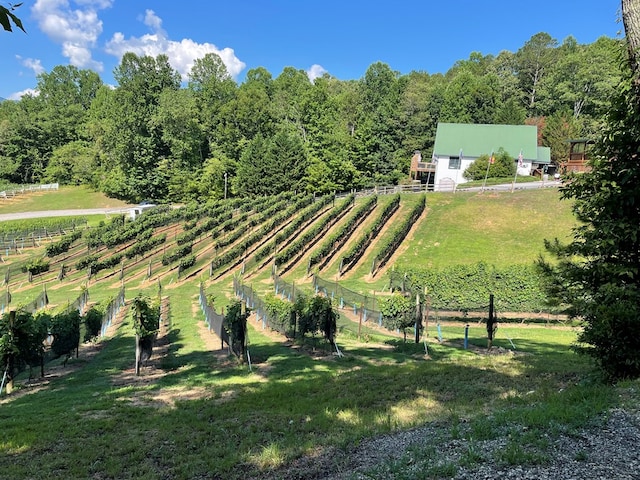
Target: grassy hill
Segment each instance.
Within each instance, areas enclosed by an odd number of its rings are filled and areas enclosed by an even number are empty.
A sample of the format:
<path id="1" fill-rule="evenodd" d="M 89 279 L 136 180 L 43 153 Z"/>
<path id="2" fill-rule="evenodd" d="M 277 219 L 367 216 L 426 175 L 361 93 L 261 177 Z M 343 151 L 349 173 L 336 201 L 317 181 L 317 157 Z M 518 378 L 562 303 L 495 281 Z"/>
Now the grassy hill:
<path id="1" fill-rule="evenodd" d="M 352 269 L 344 275 L 337 274 L 341 259 L 391 200 L 391 195 L 379 196 L 376 206 L 350 234 L 347 242 L 322 269 L 313 268 L 322 277 L 339 280 L 345 287 L 361 291 L 383 291 L 388 285 L 387 268 L 392 267 L 422 269 L 438 269 L 453 265 L 482 262 L 500 267 L 516 264 L 531 264 L 543 251 L 544 239 L 567 238 L 575 224 L 568 201 L 560 201 L 556 188 L 513 192 L 491 193 L 460 192 L 456 194 L 430 193 L 427 197 L 427 207 L 382 272 L 371 277 L 371 265 L 376 253 L 421 197 L 415 194 L 402 194 L 400 206 Z M 11 289 L 18 301 L 32 297 L 45 285 L 68 295 L 82 284 L 92 286 L 92 291 L 112 290 L 118 286 L 117 278 L 124 271 L 124 284 L 129 289 L 144 290 L 153 285 L 205 281 L 210 288 L 228 294 L 230 275 L 238 274 L 244 265 L 251 265 L 243 275 L 252 282 L 268 284 L 271 273 L 272 255 L 284 251 L 288 245 L 318 223 L 340 204 L 339 200 L 318 213 L 276 244 L 280 229 L 286 233 L 286 224 L 293 222 L 294 214 L 270 233 L 260 236 L 258 232 L 265 229 L 266 219 L 259 218 L 264 207 L 253 210 L 250 202 L 246 202 L 244 214 L 237 209 L 222 231 L 203 232 L 192 242 L 197 266 L 187 273 L 187 280 L 178 278 L 176 265 L 162 265 L 162 256 L 178 248 L 179 236 L 184 234 L 188 221 L 195 228 L 216 219 L 207 219 L 204 213 L 200 219 L 183 220 L 177 219 L 171 224 L 156 228 L 153 235 L 167 235 L 166 242 L 143 255 L 124 260 L 124 266 L 105 270 L 87 282 L 85 271 L 74 271 L 73 264 L 90 255 L 80 240 L 75 243 L 71 253 L 50 259 L 50 272 L 35 279 L 32 286 L 13 272 L 32 258 L 43 257 L 45 244 L 35 248 L 26 248 L 4 255 L 5 268 L 12 270 L 13 281 L 20 285 Z M 81 205 L 88 208 L 120 205 L 96 193 L 80 188 L 67 187 L 57 192 L 30 195 L 1 207 L 0 212 L 22 210 L 66 209 Z M 313 245 L 305 247 L 297 263 L 288 266 L 283 278 L 288 281 L 303 284 L 310 282 L 307 270 L 308 259 L 323 243 L 319 237 Z M 252 237 L 256 242 L 214 276 L 209 275 L 207 266 Z M 115 248 L 102 247 L 91 253 L 106 260 L 122 254 L 136 242 L 129 241 Z M 352 208 L 320 236 L 324 238 L 345 224 L 365 199 L 357 198 Z M 252 265 L 252 256 L 261 249 L 266 250 L 269 243 L 274 250 L 256 265 Z M 64 282 L 56 281 L 57 270 L 63 265 L 71 270 Z M 283 214 L 288 202 L 283 202 L 281 208 L 275 208 L 269 217 Z"/>
<path id="2" fill-rule="evenodd" d="M 0 214 L 11 213 L 36 211 L 78 209 L 107 208 L 117 208 L 127 206 L 126 202 L 107 197 L 100 192 L 95 191 L 86 186 L 62 186 L 57 190 L 36 192 L 32 192 L 17 196 L 12 198 L 0 200 Z"/>
<path id="3" fill-rule="evenodd" d="M 452 475 L 459 469 L 482 465 L 483 459 L 468 455 L 457 463 L 439 465 L 423 453 L 447 439 L 463 438 L 473 441 L 502 439 L 505 443 L 494 459 L 514 465 L 541 461 L 553 454 L 549 447 L 560 431 L 575 431 L 595 420 L 600 413 L 625 399 L 607 386 L 588 381 L 592 365 L 569 349 L 576 332 L 566 327 L 501 325 L 491 354 L 487 354 L 484 325 L 469 324 L 469 349 L 463 349 L 464 324 L 428 324 L 423 344 L 403 343 L 401 337 L 370 322 L 362 325 L 347 309 L 341 312 L 337 341 L 343 357 L 318 338 L 297 345 L 264 327 L 259 318 L 249 318 L 250 365 L 237 363 L 204 324 L 197 294 L 201 281 L 218 310 L 233 298 L 232 279 L 240 275 L 261 294 L 272 291 L 272 261 L 289 248 L 296 250 L 284 279 L 311 293 L 308 258 L 358 213 L 366 198 L 313 202 L 303 197 L 285 196 L 248 202 L 230 201 L 162 213 L 169 219 L 116 242 L 116 228 L 98 237 L 116 244 L 87 247 L 87 233 L 66 251 L 48 259 L 51 271 L 33 276 L 31 283 L 17 267 L 43 256 L 47 243 L 3 253 L 3 268 L 10 270 L 11 307 L 32 300 L 46 289 L 51 310 L 63 308 L 88 287 L 91 302 L 106 302 L 124 286 L 128 303 L 138 292 L 156 296 L 161 285 L 167 327 L 141 377 L 133 376 L 134 336 L 127 303 L 105 337 L 87 345 L 64 368 L 60 359 L 46 365 L 46 378 L 23 383 L 16 393 L 0 399 L 0 470 L 3 478 L 252 478 L 318 478 L 350 465 L 349 453 L 365 439 L 429 424 L 436 429 L 406 461 L 364 474 L 393 478 L 386 468 L 396 468 L 396 478 L 412 478 L 408 468 L 418 466 L 428 479 Z M 500 266 L 531 263 L 542 250 L 543 238 L 566 237 L 574 224 L 569 203 L 559 201 L 556 189 L 507 193 L 427 194 L 427 208 L 379 275 L 370 276 L 372 260 L 420 199 L 418 194 L 402 194 L 399 205 L 350 271 L 339 276 L 339 261 L 373 226 L 393 196 L 382 196 L 319 273 L 357 291 L 384 291 L 388 282 L 386 269 L 394 265 L 433 269 L 482 261 Z M 102 263 L 117 258 L 116 264 L 89 275 L 78 263 L 92 258 Z M 128 258 L 125 252 L 153 239 L 164 240 Z M 187 244 L 192 252 L 167 263 L 162 260 Z M 339 208 L 345 211 L 318 231 L 313 230 Z M 181 270 L 180 262 L 193 254 L 196 262 Z M 307 244 L 299 245 L 301 239 L 313 236 Z M 34 200 L 35 210 L 46 209 Z M 65 264 L 65 277 L 57 279 Z M 546 446 L 539 438 L 551 438 Z"/>

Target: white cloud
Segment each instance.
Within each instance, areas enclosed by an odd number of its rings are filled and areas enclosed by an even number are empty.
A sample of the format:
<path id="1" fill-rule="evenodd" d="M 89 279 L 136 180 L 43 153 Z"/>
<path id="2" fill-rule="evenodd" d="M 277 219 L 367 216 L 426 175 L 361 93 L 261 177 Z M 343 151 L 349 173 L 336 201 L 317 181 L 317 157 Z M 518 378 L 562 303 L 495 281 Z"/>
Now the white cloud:
<path id="1" fill-rule="evenodd" d="M 185 81 L 193 65 L 195 59 L 201 58 L 208 53 L 215 53 L 220 56 L 230 75 L 235 78 L 247 65 L 237 58 L 233 49 L 229 48 L 220 49 L 211 43 L 198 43 L 190 39 L 183 39 L 179 41 L 170 40 L 167 34 L 162 28 L 162 20 L 151 10 L 147 10 L 143 22 L 151 29 L 152 33 L 137 37 L 125 38 L 124 34 L 116 32 L 106 46 L 106 52 L 121 59 L 126 52 L 132 52 L 140 56 L 150 56 L 155 57 L 160 54 L 166 54 L 173 68 L 177 70 Z"/>
<path id="2" fill-rule="evenodd" d="M 36 76 L 44 72 L 45 70 L 41 63 L 41 59 L 23 58 L 19 55 L 16 55 L 16 57 L 20 62 L 24 66 L 28 68 L 33 71 Z"/>
<path id="3" fill-rule="evenodd" d="M 164 37 L 165 32 L 161 29 L 162 20 L 157 16 L 153 10 L 146 10 L 145 13 L 144 24 L 151 28 L 153 30 L 158 32 L 162 32 Z"/>
<path id="4" fill-rule="evenodd" d="M 38 96 L 39 95 L 39 91 L 34 89 L 29 88 L 18 92 L 13 93 L 9 96 L 8 100 L 19 100 L 25 95 L 29 94 L 34 96 Z"/>
<path id="5" fill-rule="evenodd" d="M 306 71 L 308 77 L 311 82 L 313 82 L 316 78 L 320 77 L 326 73 L 328 71 L 321 66 L 322 65 L 314 64 Z"/>
<path id="6" fill-rule="evenodd" d="M 62 54 L 69 59 L 70 64 L 83 68 L 91 68 L 101 72 L 103 67 L 101 63 L 92 59 L 92 50 L 96 45 L 97 40 L 102 31 L 102 22 L 98 17 L 98 10 L 110 7 L 114 0 L 74 0 L 75 9 L 68 0 L 37 0 L 31 11 L 38 22 L 41 30 L 50 38 L 62 46 Z"/>

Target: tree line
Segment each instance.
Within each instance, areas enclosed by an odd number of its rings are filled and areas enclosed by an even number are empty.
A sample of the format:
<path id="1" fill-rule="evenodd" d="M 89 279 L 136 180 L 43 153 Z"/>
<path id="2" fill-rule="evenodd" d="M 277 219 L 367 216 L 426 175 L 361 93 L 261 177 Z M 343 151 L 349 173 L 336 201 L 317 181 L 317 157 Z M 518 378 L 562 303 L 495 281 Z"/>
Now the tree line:
<path id="1" fill-rule="evenodd" d="M 231 77 L 219 56 L 210 53 L 195 61 L 186 81 L 172 68 L 165 54 L 154 57 L 126 53 L 114 71 L 115 86 L 106 85 L 96 72 L 60 65 L 38 76 L 36 94 L 24 95 L 21 100 L 0 102 L 0 181 L 19 183 L 56 182 L 63 184 L 87 184 L 111 196 L 131 201 L 152 200 L 181 201 L 229 196 L 269 195 L 292 190 L 322 193 L 393 183 L 406 179 L 411 155 L 417 149 L 429 154 L 434 145 L 437 122 L 508 124 L 538 124 L 541 144 L 550 147 L 554 161 L 567 157 L 567 138 L 592 137 L 599 131 L 606 106 L 622 76 L 619 52 L 624 49 L 624 42 L 603 36 L 591 44 L 580 44 L 571 36 L 560 43 L 546 33 L 537 33 L 515 52 L 504 51 L 496 56 L 473 52 L 468 59 L 457 61 L 444 75 L 415 71 L 402 75 L 383 62 L 375 62 L 359 80 L 340 80 L 327 74 L 312 81 L 303 70 L 287 67 L 276 77 L 262 67 L 250 70 L 240 85 Z"/>

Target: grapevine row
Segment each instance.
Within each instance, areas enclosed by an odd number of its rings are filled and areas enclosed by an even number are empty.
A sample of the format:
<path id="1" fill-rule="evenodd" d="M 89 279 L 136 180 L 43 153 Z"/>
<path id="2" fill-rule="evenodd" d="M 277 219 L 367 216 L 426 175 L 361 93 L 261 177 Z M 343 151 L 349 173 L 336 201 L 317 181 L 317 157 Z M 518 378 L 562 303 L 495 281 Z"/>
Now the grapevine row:
<path id="1" fill-rule="evenodd" d="M 340 263 L 339 273 L 343 274 L 356 264 L 373 241 L 378 235 L 386 223 L 397 210 L 400 204 L 400 194 L 396 194 L 367 231 L 359 239 L 343 257 Z"/>
<path id="2" fill-rule="evenodd" d="M 349 195 L 340 206 L 332 211 L 319 222 L 306 232 L 282 252 L 276 254 L 275 261 L 276 265 L 282 265 L 297 256 L 299 257 L 301 252 L 304 254 L 313 244 L 313 243 L 319 239 L 319 235 L 331 226 L 349 210 L 353 205 L 355 199 L 355 195 Z M 296 261 L 300 259 L 298 257 Z"/>
<path id="3" fill-rule="evenodd" d="M 364 221 L 373 210 L 377 204 L 377 196 L 371 196 L 366 199 L 365 203 L 361 204 L 348 221 L 336 232 L 327 239 L 320 248 L 310 257 L 307 274 L 310 272 L 312 267 L 321 263 L 320 268 L 322 268 L 343 245 L 347 242 L 352 231 L 359 224 Z"/>
<path id="4" fill-rule="evenodd" d="M 402 242 L 412 227 L 423 212 L 426 206 L 426 198 L 424 194 L 422 194 L 418 203 L 391 238 L 386 245 L 384 245 L 376 257 L 372 267 L 372 273 L 385 265 Z"/>
<path id="5" fill-rule="evenodd" d="M 299 199 L 294 205 L 285 211 L 271 219 L 271 221 L 256 232 L 248 237 L 242 244 L 216 257 L 211 263 L 211 269 L 214 270 L 235 260 L 251 246 L 258 242 L 274 228 L 288 218 L 296 208 L 300 208 L 313 200 L 313 196 L 309 195 Z"/>

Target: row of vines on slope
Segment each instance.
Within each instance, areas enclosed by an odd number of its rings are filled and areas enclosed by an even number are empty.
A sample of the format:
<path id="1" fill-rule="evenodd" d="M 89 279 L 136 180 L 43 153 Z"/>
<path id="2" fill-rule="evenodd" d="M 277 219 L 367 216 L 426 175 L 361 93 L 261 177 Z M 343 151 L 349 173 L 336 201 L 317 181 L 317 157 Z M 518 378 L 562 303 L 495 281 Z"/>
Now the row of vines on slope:
<path id="1" fill-rule="evenodd" d="M 293 259 L 289 267 L 295 263 L 321 238 L 321 235 L 343 217 L 353 206 L 355 199 L 355 195 L 349 195 L 338 207 L 331 210 L 329 214 L 325 216 L 291 244 L 287 248 L 281 252 L 276 254 L 274 259 L 276 266 L 281 266 Z M 287 271 L 288 267 L 281 268 L 281 272 Z"/>
<path id="2" fill-rule="evenodd" d="M 313 195 L 308 195 L 299 199 L 290 207 L 285 210 L 282 214 L 278 215 L 269 221 L 254 233 L 249 235 L 244 241 L 234 247 L 219 255 L 211 262 L 210 268 L 212 273 L 224 266 L 234 265 L 239 263 L 240 259 L 249 254 L 249 249 L 259 242 L 275 228 L 281 223 L 284 223 L 296 211 L 300 208 L 306 207 L 304 211 L 317 208 L 318 201 L 313 204 Z"/>
<path id="3" fill-rule="evenodd" d="M 348 240 L 354 229 L 365 220 L 377 205 L 377 195 L 366 198 L 365 202 L 358 207 L 350 218 L 340 227 L 338 231 L 331 235 L 310 258 L 307 269 L 308 275 L 316 264 L 321 270 L 335 254 Z"/>
<path id="4" fill-rule="evenodd" d="M 345 273 L 357 263 L 361 258 L 366 250 L 377 236 L 394 213 L 398 210 L 400 203 L 400 194 L 396 194 L 392 199 L 385 207 L 379 216 L 369 228 L 351 248 L 343 257 L 340 263 L 339 271 L 341 275 Z"/>
<path id="5" fill-rule="evenodd" d="M 374 274 L 386 264 L 405 238 L 408 233 L 418 219 L 423 213 L 426 206 L 426 198 L 424 194 L 422 194 L 418 203 L 413 209 L 408 217 L 404 219 L 403 223 L 400 226 L 394 233 L 391 239 L 381 248 L 372 265 L 371 274 Z"/>

